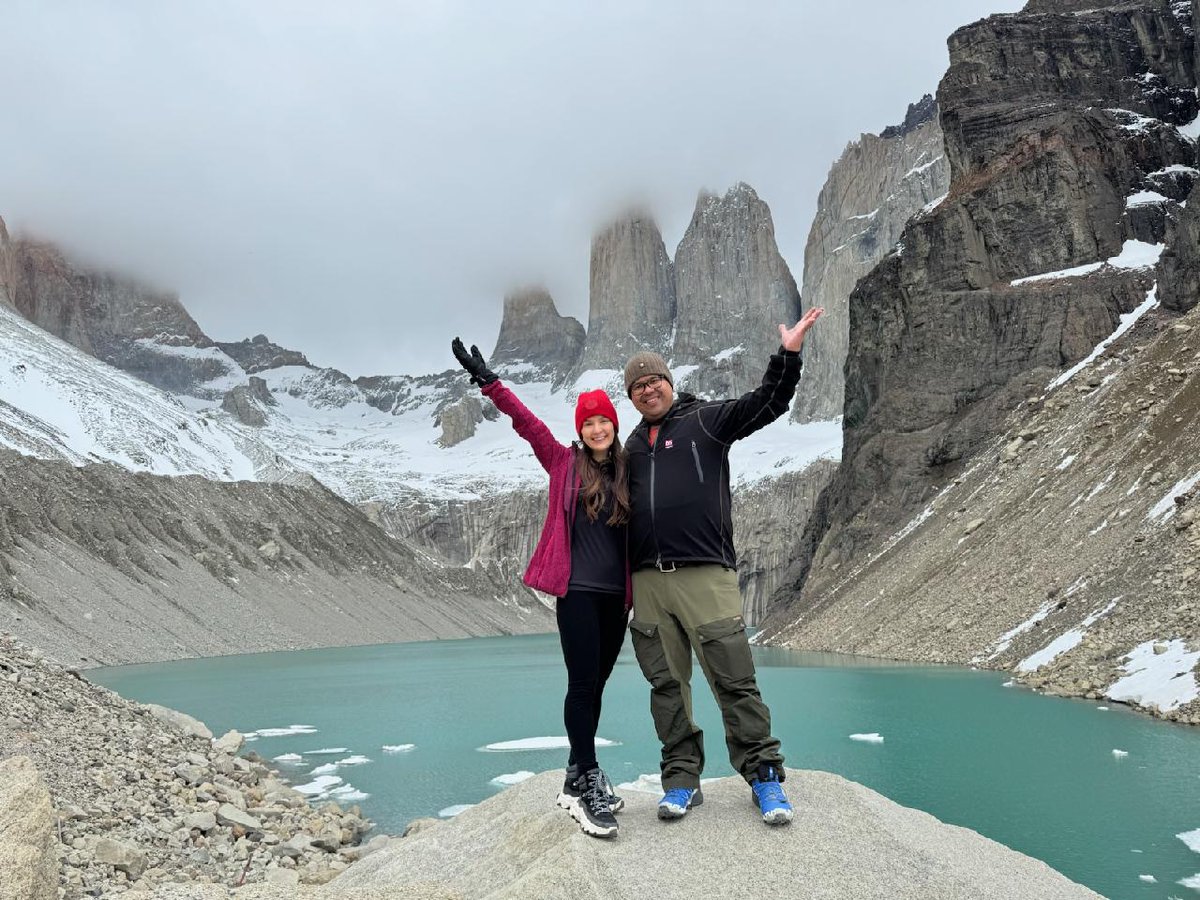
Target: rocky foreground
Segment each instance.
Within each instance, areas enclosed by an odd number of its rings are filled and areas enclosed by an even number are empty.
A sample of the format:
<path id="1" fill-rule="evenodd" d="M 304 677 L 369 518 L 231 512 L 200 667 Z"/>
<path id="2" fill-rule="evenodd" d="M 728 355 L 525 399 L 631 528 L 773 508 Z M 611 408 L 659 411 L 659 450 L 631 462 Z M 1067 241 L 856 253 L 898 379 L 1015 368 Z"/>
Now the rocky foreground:
<path id="1" fill-rule="evenodd" d="M 83 679 L 78 673 L 39 656 L 0 633 L 0 810 L 0 864 L 0 898 L 112 896 L 134 887 L 151 890 L 167 882 L 231 885 L 264 882 L 287 885 L 326 883 L 363 854 L 388 842 L 385 836 L 361 843 L 370 826 L 356 806 L 344 810 L 332 802 L 315 809 L 252 752 L 240 755 L 244 741 L 235 731 L 214 740 L 204 725 L 176 711 L 134 703 Z M 6 893 L 17 876 L 2 869 L 5 860 L 22 860 L 15 871 L 37 872 L 38 839 L 17 840 L 41 824 L 50 826 L 55 893 Z M 36 785 L 41 780 L 50 791 L 43 810 Z M 12 848 L 18 844 L 34 850 L 13 856 Z"/>

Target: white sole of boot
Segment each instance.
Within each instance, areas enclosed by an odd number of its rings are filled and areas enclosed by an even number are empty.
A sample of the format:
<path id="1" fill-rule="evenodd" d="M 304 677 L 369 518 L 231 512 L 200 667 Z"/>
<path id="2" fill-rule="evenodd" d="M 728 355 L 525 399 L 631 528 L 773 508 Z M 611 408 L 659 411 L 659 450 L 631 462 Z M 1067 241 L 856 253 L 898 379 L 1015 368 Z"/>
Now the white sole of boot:
<path id="1" fill-rule="evenodd" d="M 615 836 L 619 830 L 615 824 L 611 826 L 603 826 L 591 821 L 581 807 L 577 798 L 570 798 L 574 801 L 568 807 L 569 814 L 578 824 L 581 830 L 588 835 L 601 838 Z"/>

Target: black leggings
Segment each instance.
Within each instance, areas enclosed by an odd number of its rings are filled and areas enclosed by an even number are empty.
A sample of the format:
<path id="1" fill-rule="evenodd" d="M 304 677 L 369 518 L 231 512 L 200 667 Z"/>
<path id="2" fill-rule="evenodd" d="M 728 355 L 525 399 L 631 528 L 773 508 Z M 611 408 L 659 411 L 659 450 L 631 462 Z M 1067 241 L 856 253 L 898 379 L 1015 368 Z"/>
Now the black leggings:
<path id="1" fill-rule="evenodd" d="M 597 767 L 595 739 L 601 712 L 602 694 L 624 640 L 627 616 L 622 595 L 573 589 L 556 601 L 556 615 L 568 678 L 568 685 L 564 706 L 564 720 L 571 751 L 568 765 L 577 765 L 581 773 Z"/>

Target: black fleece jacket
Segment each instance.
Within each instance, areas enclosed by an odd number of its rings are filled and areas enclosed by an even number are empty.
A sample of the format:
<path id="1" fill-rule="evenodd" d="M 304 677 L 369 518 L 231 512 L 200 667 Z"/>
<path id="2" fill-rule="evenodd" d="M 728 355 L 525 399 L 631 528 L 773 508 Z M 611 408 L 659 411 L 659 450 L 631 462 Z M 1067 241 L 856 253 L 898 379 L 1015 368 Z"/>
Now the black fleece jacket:
<path id="1" fill-rule="evenodd" d="M 642 419 L 625 442 L 629 458 L 631 517 L 629 528 L 629 561 L 632 571 L 673 563 L 713 563 L 736 569 L 736 555 L 733 547 L 728 452 L 731 444 L 774 421 L 787 411 L 801 375 L 801 354 L 781 349 L 771 357 L 760 387 L 735 400 L 703 401 L 681 391 L 659 425 L 654 446 L 649 443 L 649 423 Z"/>

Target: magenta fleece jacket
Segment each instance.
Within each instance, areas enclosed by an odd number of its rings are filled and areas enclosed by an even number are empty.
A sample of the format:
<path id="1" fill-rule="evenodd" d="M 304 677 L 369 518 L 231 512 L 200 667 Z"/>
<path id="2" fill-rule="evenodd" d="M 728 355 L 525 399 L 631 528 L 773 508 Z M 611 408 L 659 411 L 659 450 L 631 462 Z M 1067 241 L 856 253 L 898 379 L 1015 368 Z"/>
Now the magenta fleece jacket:
<path id="1" fill-rule="evenodd" d="M 522 581 L 529 587 L 557 597 L 567 594 L 571 571 L 571 528 L 579 481 L 574 469 L 574 449 L 557 441 L 547 426 L 539 419 L 499 380 L 482 386 L 482 391 L 498 409 L 512 420 L 514 430 L 530 445 L 536 457 L 550 477 L 548 508 L 540 537 Z M 626 609 L 631 608 L 632 592 L 628 568 L 626 574 Z"/>

